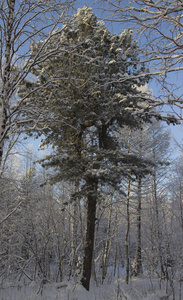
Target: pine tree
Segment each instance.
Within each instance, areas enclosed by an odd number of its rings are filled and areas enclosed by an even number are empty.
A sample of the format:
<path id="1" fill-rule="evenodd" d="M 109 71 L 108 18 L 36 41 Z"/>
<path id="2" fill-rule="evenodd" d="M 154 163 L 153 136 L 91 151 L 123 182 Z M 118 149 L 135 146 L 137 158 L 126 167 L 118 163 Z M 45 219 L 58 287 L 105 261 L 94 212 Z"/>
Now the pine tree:
<path id="1" fill-rule="evenodd" d="M 57 46 L 57 54 L 42 60 L 31 71 L 37 78 L 37 82 L 27 82 L 19 89 L 19 96 L 23 98 L 25 91 L 34 86 L 35 90 L 26 101 L 26 105 L 34 109 L 42 109 L 42 125 L 45 136 L 41 145 L 52 145 L 53 149 L 51 154 L 42 160 L 43 166 L 54 168 L 55 172 L 51 179 L 53 183 L 66 180 L 79 183 L 79 190 L 74 197 L 85 197 L 87 205 L 87 224 L 83 268 L 83 273 L 81 281 L 84 287 L 89 291 L 89 286 L 91 274 L 95 227 L 96 209 L 97 202 L 100 197 L 99 187 L 109 184 L 117 186 L 120 182 L 122 176 L 129 176 L 130 172 L 138 174 L 138 165 L 141 169 L 146 168 L 146 163 L 139 159 L 134 155 L 130 155 L 121 149 L 120 143 L 118 143 L 117 130 L 125 125 L 136 128 L 142 120 L 148 121 L 150 117 L 149 110 L 153 104 L 148 95 L 137 88 L 146 83 L 148 79 L 140 75 L 144 72 L 144 65 L 139 62 L 138 55 L 139 49 L 136 41 L 132 41 L 132 32 L 125 30 L 119 35 L 110 33 L 103 21 L 98 22 L 96 17 L 90 8 L 86 7 L 78 10 L 76 14 L 64 24 L 62 29 L 57 29 L 54 36 L 47 44 L 47 51 L 51 54 L 51 48 Z M 43 40 L 32 46 L 32 59 L 39 53 Z M 45 83 L 46 88 L 40 88 Z"/>

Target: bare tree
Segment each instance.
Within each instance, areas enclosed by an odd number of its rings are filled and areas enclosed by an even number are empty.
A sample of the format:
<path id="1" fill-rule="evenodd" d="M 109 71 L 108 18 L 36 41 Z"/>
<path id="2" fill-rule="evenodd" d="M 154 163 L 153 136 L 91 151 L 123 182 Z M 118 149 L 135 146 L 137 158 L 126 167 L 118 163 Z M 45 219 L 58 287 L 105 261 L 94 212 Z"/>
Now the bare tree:
<path id="1" fill-rule="evenodd" d="M 17 98 L 16 93 L 19 86 L 27 77 L 32 67 L 39 61 L 45 59 L 45 55 L 42 55 L 42 50 L 46 45 L 51 36 L 55 34 L 55 29 L 58 24 L 62 22 L 64 17 L 68 11 L 74 0 L 68 1 L 56 0 L 58 1 L 46 1 L 40 0 L 36 1 L 32 0 L 25 1 L 9 0 L 2 0 L 0 4 L 0 65 L 1 69 L 0 74 L 0 166 L 1 168 L 5 142 L 11 134 L 17 132 L 21 121 L 20 117 L 22 113 L 21 106 L 22 102 L 25 101 L 26 95 L 20 102 Z M 43 40 L 42 46 L 38 54 L 34 58 L 30 57 L 30 49 L 32 44 L 39 39 Z M 39 113 L 37 112 L 33 126 L 35 126 L 40 117 Z M 56 47 L 52 51 L 53 52 L 57 51 Z M 50 53 L 46 53 L 47 57 Z M 26 109 L 24 105 L 24 110 Z"/>
<path id="2" fill-rule="evenodd" d="M 149 262 L 153 270 L 157 269 L 155 270 L 160 278 L 164 278 L 166 274 L 165 266 L 166 256 L 168 252 L 168 247 L 165 241 L 167 236 L 166 231 L 166 219 L 163 215 L 163 205 L 169 206 L 166 197 L 166 185 L 169 163 L 170 165 L 170 136 L 169 131 L 165 130 L 160 123 L 155 123 L 150 126 L 148 134 L 149 140 L 150 145 L 148 155 L 152 162 L 152 166 L 151 175 L 147 178 L 146 187 L 144 191 L 144 209 L 142 218 L 143 222 L 143 236 L 146 236 L 146 231 L 149 231 L 147 240 L 143 238 L 143 249 L 145 253 L 144 260 L 146 255 Z M 145 225 L 147 221 L 147 216 L 149 226 Z M 150 250 L 151 255 L 146 254 Z"/>
<path id="3" fill-rule="evenodd" d="M 128 23 L 129 27 L 128 31 L 130 36 L 131 29 L 135 31 L 137 36 L 137 39 L 141 41 L 141 49 L 143 49 L 144 60 L 149 63 L 149 71 L 146 75 L 155 76 L 164 92 L 159 93 L 157 97 L 162 97 L 164 103 L 169 103 L 175 115 L 182 119 L 181 114 L 177 113 L 176 107 L 183 109 L 183 104 L 181 79 L 183 68 L 182 64 L 183 58 L 182 52 L 183 46 L 183 4 L 182 0 L 176 0 L 170 1 L 149 0 L 115 1 L 107 0 L 105 2 L 106 6 L 104 6 L 108 14 L 107 18 L 113 22 L 115 21 L 123 25 Z M 169 75 L 174 71 L 174 76 Z"/>

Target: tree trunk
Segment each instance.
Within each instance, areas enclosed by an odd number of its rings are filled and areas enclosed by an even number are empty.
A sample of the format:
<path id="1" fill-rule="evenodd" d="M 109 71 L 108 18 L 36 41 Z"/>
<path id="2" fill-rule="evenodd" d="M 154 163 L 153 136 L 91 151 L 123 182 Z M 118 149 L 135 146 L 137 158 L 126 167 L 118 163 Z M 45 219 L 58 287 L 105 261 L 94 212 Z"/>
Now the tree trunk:
<path id="1" fill-rule="evenodd" d="M 128 180 L 128 185 L 127 196 L 126 201 L 127 201 L 126 203 L 127 225 L 125 239 L 125 246 L 126 262 L 126 281 L 127 285 L 129 282 L 130 272 L 130 268 L 129 251 L 129 240 L 130 224 L 130 213 L 129 209 L 130 199 L 130 177 Z"/>
<path id="2" fill-rule="evenodd" d="M 161 270 L 161 277 L 165 277 L 166 276 L 164 268 L 163 256 L 162 241 L 162 233 L 160 227 L 159 207 L 158 203 L 157 186 L 156 169 L 156 167 L 154 167 L 153 182 L 154 193 L 154 197 L 155 215 L 155 221 L 156 231 L 158 242 L 158 246 L 159 258 Z"/>
<path id="3" fill-rule="evenodd" d="M 77 233 L 78 229 L 77 210 L 77 200 L 76 198 L 73 204 L 73 209 L 71 215 L 71 248 L 71 254 L 72 258 L 71 263 L 71 267 L 70 274 L 75 274 L 77 263 L 77 257 L 76 253 L 77 245 Z"/>
<path id="4" fill-rule="evenodd" d="M 107 233 L 106 242 L 104 248 L 103 260 L 102 265 L 102 283 L 104 282 L 107 272 L 108 263 L 110 250 L 111 246 L 111 236 L 110 238 L 111 230 L 111 226 L 112 210 L 112 201 L 113 197 L 111 195 L 110 207 L 108 219 Z"/>
<path id="5" fill-rule="evenodd" d="M 83 272 L 81 282 L 84 288 L 85 287 L 88 291 L 90 282 L 92 265 L 93 249 L 94 244 L 95 226 L 96 211 L 97 195 L 97 188 L 98 184 L 97 179 L 90 177 L 91 178 L 87 178 L 87 184 L 89 191 L 88 190 L 87 201 L 87 222 L 86 235 L 85 244 L 84 255 L 83 268 Z"/>
<path id="6" fill-rule="evenodd" d="M 137 276 L 142 273 L 142 253 L 141 234 L 141 215 L 142 197 L 142 177 L 140 173 L 138 177 L 137 188 L 137 235 L 136 248 L 136 252 L 135 263 L 133 273 L 136 277 Z M 139 158 L 142 159 L 142 130 L 140 131 L 139 144 Z"/>
<path id="7" fill-rule="evenodd" d="M 130 223 L 130 188 L 131 182 L 129 174 L 128 177 L 128 185 L 126 201 L 126 211 L 127 225 L 125 239 L 125 247 L 126 265 L 126 281 L 127 285 L 129 283 L 130 271 L 130 267 L 129 250 L 129 241 Z M 128 147 L 128 154 L 130 154 L 130 146 L 132 131 L 132 129 L 131 128 L 129 132 Z"/>
<path id="8" fill-rule="evenodd" d="M 1 167 L 2 165 L 3 151 L 4 146 L 5 132 L 6 123 L 7 119 L 6 114 L 6 110 L 3 104 L 4 103 L 1 103 L 1 107 L 0 124 L 0 168 L 1 172 L 0 170 L 0 176 L 2 172 Z"/>
<path id="9" fill-rule="evenodd" d="M 138 275 L 142 273 L 142 253 L 141 236 L 141 180 L 141 176 L 139 176 L 138 183 L 138 196 L 137 213 L 137 238 L 136 255 L 136 264 L 135 275 Z"/>
<path id="10" fill-rule="evenodd" d="M 2 162 L 4 143 L 4 141 L 7 133 L 6 132 L 7 113 L 6 110 L 6 102 L 8 102 L 8 100 L 10 92 L 10 81 L 9 83 L 11 68 L 11 47 L 12 49 L 11 43 L 11 39 L 13 27 L 13 17 L 15 5 L 15 0 L 11 0 L 10 2 L 9 0 L 8 6 L 9 10 L 6 23 L 7 25 L 6 39 L 5 54 L 4 71 L 2 75 L 2 84 L 0 93 L 1 93 L 0 105 L 1 109 L 0 120 L 0 167 L 1 169 Z"/>

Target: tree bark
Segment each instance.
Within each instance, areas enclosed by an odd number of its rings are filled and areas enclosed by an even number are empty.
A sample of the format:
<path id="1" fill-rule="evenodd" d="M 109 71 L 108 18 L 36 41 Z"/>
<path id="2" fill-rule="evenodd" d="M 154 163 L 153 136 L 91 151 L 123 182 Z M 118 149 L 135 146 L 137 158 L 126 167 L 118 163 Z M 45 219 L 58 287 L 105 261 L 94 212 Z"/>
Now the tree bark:
<path id="1" fill-rule="evenodd" d="M 90 280 L 91 276 L 92 263 L 93 251 L 94 244 L 95 228 L 96 211 L 97 195 L 97 189 L 98 183 L 97 179 L 90 177 L 91 178 L 87 178 L 87 184 L 89 191 L 88 190 L 87 201 L 87 221 L 86 236 L 84 254 L 83 268 L 83 272 L 81 282 L 82 285 L 89 291 Z"/>

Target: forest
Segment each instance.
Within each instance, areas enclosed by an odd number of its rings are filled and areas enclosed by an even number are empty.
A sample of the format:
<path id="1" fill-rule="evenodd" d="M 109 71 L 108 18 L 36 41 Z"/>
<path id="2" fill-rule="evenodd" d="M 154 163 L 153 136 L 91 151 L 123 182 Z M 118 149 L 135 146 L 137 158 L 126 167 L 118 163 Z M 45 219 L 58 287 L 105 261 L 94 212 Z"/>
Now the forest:
<path id="1" fill-rule="evenodd" d="M 182 123 L 183 93 L 181 77 L 182 73 L 183 23 L 183 0 L 98 1 L 50 0 L 0 0 L 0 62 L 1 66 L 0 81 L 0 299 L 5 300 L 61 299 L 66 300 L 124 300 L 181 300 L 183 295 L 183 160 L 181 138 L 177 140 L 172 136 L 172 128 L 181 130 Z"/>

